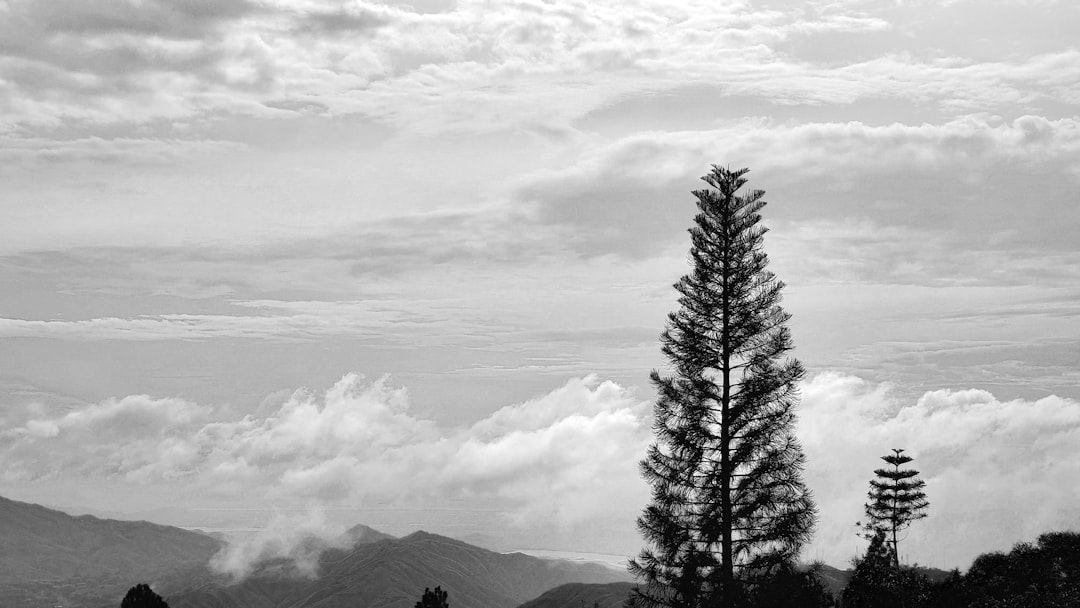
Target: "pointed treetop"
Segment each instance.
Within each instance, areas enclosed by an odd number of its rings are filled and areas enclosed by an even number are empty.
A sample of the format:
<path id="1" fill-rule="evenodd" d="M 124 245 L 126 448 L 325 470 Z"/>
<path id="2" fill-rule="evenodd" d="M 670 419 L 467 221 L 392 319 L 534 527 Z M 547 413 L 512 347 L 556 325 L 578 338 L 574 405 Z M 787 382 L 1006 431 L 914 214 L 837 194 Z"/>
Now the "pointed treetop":
<path id="1" fill-rule="evenodd" d="M 882 460 L 896 467 L 905 464 L 914 460 L 912 457 L 902 454 L 906 450 L 894 448 L 893 450 L 894 454 L 880 457 Z"/>

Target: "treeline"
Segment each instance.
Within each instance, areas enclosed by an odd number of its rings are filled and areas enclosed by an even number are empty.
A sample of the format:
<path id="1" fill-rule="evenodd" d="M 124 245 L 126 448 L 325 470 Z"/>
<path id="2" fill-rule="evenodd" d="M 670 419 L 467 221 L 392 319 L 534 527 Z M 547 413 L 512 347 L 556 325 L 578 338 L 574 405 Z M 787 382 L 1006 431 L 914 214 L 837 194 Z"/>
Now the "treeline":
<path id="1" fill-rule="evenodd" d="M 880 536 L 873 540 L 865 556 L 857 562 L 855 571 L 840 599 L 841 608 L 1080 608 L 1080 532 L 1053 532 L 1040 535 L 1035 543 L 1019 543 L 1008 553 L 996 552 L 980 555 L 963 575 L 956 569 L 943 581 L 933 582 L 916 568 L 907 566 L 898 567 L 892 562 L 890 552 Z"/>
<path id="2" fill-rule="evenodd" d="M 742 608 L 1080 608 L 1080 532 L 1043 533 L 1034 543 L 1018 543 L 1009 553 L 997 552 L 984 554 L 976 558 L 965 574 L 956 569 L 944 576 L 932 576 L 934 571 L 895 563 L 892 550 L 882 534 L 876 535 L 864 556 L 856 560 L 854 572 L 838 596 L 831 593 L 820 566 L 805 568 L 782 565 L 743 579 L 743 599 L 735 604 Z M 628 606 L 634 605 L 634 598 L 630 598 Z"/>
<path id="3" fill-rule="evenodd" d="M 875 535 L 865 555 L 856 561 L 854 572 L 838 598 L 830 591 L 819 565 L 799 569 L 790 564 L 782 564 L 747 578 L 743 607 L 749 608 L 1080 608 L 1080 532 L 1054 532 L 1040 535 L 1035 543 L 1019 543 L 1009 553 L 995 552 L 978 556 L 965 574 L 956 569 L 943 578 L 932 579 L 923 569 L 911 566 L 898 566 L 883 534 Z M 167 603 L 144 583 L 131 588 L 121 604 L 121 608 L 167 608 Z M 449 608 L 448 593 L 440 587 L 425 589 L 415 608 Z"/>
<path id="4" fill-rule="evenodd" d="M 140 583 L 129 589 L 122 601 L 120 608 L 169 608 L 166 601 L 145 583 Z M 426 587 L 420 600 L 416 602 L 415 608 L 449 608 L 448 595 L 447 591 L 442 590 L 440 586 L 436 586 L 434 590 Z"/>

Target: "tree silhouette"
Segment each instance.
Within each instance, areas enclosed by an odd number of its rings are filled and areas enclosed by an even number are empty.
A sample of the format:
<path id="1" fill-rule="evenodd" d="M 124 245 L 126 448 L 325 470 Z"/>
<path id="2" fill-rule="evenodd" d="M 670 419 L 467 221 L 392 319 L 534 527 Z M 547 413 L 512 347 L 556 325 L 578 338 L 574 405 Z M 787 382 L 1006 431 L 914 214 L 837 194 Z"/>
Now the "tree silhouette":
<path id="1" fill-rule="evenodd" d="M 1018 543 L 1007 555 L 999 552 L 980 555 L 962 578 L 962 585 L 967 605 L 976 608 L 995 608 L 1001 606 L 1020 608 L 1074 608 L 1080 605 L 1080 532 L 1054 532 L 1040 535 L 1035 543 Z"/>
<path id="2" fill-rule="evenodd" d="M 448 599 L 448 593 L 442 590 L 439 585 L 433 590 L 426 588 L 420 601 L 416 602 L 415 608 L 449 608 Z"/>
<path id="3" fill-rule="evenodd" d="M 820 565 L 813 565 L 806 569 L 801 569 L 791 562 L 784 562 L 765 571 L 749 576 L 751 584 L 748 594 L 748 605 L 754 608 L 831 608 L 836 605 L 833 596 L 819 577 Z"/>
<path id="4" fill-rule="evenodd" d="M 877 478 L 870 481 L 869 502 L 865 504 L 865 512 L 869 520 L 866 525 L 869 532 L 873 535 L 876 530 L 883 530 L 891 534 L 891 545 L 894 565 L 899 565 L 898 540 L 898 532 L 910 525 L 912 521 L 926 517 L 925 511 L 929 504 L 924 492 L 925 482 L 917 477 L 919 472 L 913 469 L 901 469 L 902 465 L 912 462 L 913 458 L 903 454 L 904 449 L 893 449 L 893 454 L 880 457 L 893 468 L 881 468 L 874 471 Z"/>
<path id="5" fill-rule="evenodd" d="M 902 599 L 897 591 L 897 569 L 894 564 L 893 553 L 888 545 L 885 529 L 875 529 L 865 556 L 855 562 L 855 569 L 842 594 L 842 607 L 847 608 L 900 608 Z"/>
<path id="6" fill-rule="evenodd" d="M 138 584 L 129 589 L 122 601 L 120 608 L 168 608 L 168 604 L 146 584 Z"/>
<path id="7" fill-rule="evenodd" d="M 749 573 L 792 559 L 811 534 L 815 513 L 812 497 L 801 479 L 805 458 L 793 432 L 798 382 L 805 373 L 799 361 L 785 356 L 792 348 L 787 315 L 780 305 L 783 284 L 767 268 L 760 211 L 766 205 L 760 189 L 736 194 L 745 185 L 747 169 L 732 171 L 715 165 L 703 179 L 711 188 L 694 191 L 699 211 L 690 230 L 692 271 L 674 285 L 679 294 L 679 309 L 669 315 L 665 331 L 661 334 L 662 350 L 672 367 L 672 376 L 651 373 L 659 397 L 654 407 L 655 439 L 640 467 L 652 490 L 652 498 L 637 523 L 648 545 L 630 565 L 630 571 L 644 581 L 631 598 L 636 605 L 655 607 L 735 606 L 742 593 L 741 580 Z"/>

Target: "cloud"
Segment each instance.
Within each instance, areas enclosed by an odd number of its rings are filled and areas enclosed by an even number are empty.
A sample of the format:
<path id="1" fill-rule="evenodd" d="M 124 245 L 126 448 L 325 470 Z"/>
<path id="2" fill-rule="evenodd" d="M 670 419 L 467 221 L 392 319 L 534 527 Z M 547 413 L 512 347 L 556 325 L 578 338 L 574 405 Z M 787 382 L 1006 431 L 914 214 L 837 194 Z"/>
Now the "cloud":
<path id="1" fill-rule="evenodd" d="M 575 379 L 548 394 L 503 409 L 467 428 L 443 429 L 410 413 L 406 390 L 392 387 L 386 377 L 370 382 L 350 373 L 321 395 L 301 390 L 260 412 L 236 417 L 231 407 L 216 409 L 179 400 L 136 396 L 90 405 L 62 416 L 13 420 L 0 437 L 0 460 L 7 480 L 30 480 L 74 474 L 87 479 L 119 479 L 140 485 L 167 482 L 203 492 L 280 504 L 298 500 L 317 507 L 382 504 L 434 507 L 448 500 L 506 512 L 508 521 L 568 530 L 611 515 L 610 499 L 619 501 L 614 510 L 631 519 L 643 497 L 635 465 L 648 437 L 647 405 L 618 385 L 591 377 Z M 276 528 L 221 557 L 223 570 L 240 571 L 230 563 L 246 563 L 252 554 L 283 556 L 295 542 L 282 540 Z"/>
<path id="2" fill-rule="evenodd" d="M 850 371 L 867 378 L 887 378 L 912 390 L 933 387 L 979 387 L 1012 395 L 1043 396 L 1049 394 L 1076 395 L 1080 387 L 1080 336 L 1070 330 L 1078 313 L 1074 308 L 1056 310 L 1052 307 L 1035 305 L 1025 308 L 1007 307 L 1000 317 L 992 314 L 963 316 L 946 322 L 952 327 L 975 328 L 985 332 L 988 325 L 1026 326 L 1026 335 L 1010 335 L 1000 331 L 996 340 L 958 339 L 928 340 L 924 342 L 883 341 L 861 346 L 847 353 L 843 358 Z M 911 324 L 926 323 L 925 319 L 912 319 Z M 1040 330 L 1050 338 L 1034 333 Z"/>
<path id="3" fill-rule="evenodd" d="M 301 512 L 291 513 L 275 512 L 266 526 L 249 535 L 234 538 L 212 557 L 210 566 L 214 571 L 228 575 L 235 583 L 251 575 L 255 570 L 276 568 L 281 575 L 314 578 L 318 575 L 319 558 L 324 551 L 331 548 L 346 549 L 351 546 L 351 538 L 344 525 L 328 519 L 323 511 L 316 506 Z"/>
<path id="4" fill-rule="evenodd" d="M 315 36 L 332 36 L 346 34 L 370 34 L 376 29 L 389 23 L 388 10 L 380 10 L 371 6 L 358 3 L 349 5 L 343 5 L 333 9 L 326 8 L 313 10 L 303 14 L 296 30 Z"/>
<path id="5" fill-rule="evenodd" d="M 1 102 L 13 109 L 0 122 L 0 127 L 56 127 L 76 122 L 110 124 L 212 116 L 218 112 L 275 116 L 284 112 L 261 105 L 260 101 L 273 96 L 281 84 L 307 80 L 310 75 L 263 40 L 290 40 L 313 28 L 322 34 L 378 27 L 383 21 L 378 10 L 360 7 L 331 13 L 318 2 L 304 10 L 244 0 L 205 2 L 196 0 L 132 2 L 60 2 L 40 3 L 17 0 L 9 11 L 0 14 L 0 34 L 6 42 L 0 61 Z"/>
<path id="6" fill-rule="evenodd" d="M 239 300 L 274 298 L 284 290 L 301 292 L 297 299 L 356 299 L 356 286 L 366 296 L 389 281 L 458 272 L 475 280 L 506 267 L 566 266 L 567 258 L 615 255 L 642 261 L 685 245 L 685 231 L 694 213 L 690 190 L 712 161 L 752 167 L 751 184 L 769 192 L 770 254 L 793 273 L 823 281 L 887 281 L 904 285 L 1065 284 L 1075 282 L 1076 254 L 1070 240 L 1079 216 L 1069 196 L 1080 183 L 1080 127 L 1075 120 L 1025 116 L 1010 121 L 973 115 L 937 125 L 845 123 L 782 124 L 764 120 L 740 121 L 701 131 L 650 132 L 581 151 L 558 165 L 491 184 L 490 203 L 481 207 L 419 213 L 405 217 L 364 219 L 355 213 L 340 213 L 336 201 L 320 214 L 299 214 L 289 195 L 258 212 L 230 198 L 240 183 L 191 204 L 182 197 L 159 206 L 187 212 L 158 211 L 146 204 L 145 181 L 124 185 L 136 193 L 101 192 L 96 183 L 72 184 L 70 191 L 39 194 L 40 184 L 27 179 L 21 198 L 45 196 L 43 206 L 15 205 L 8 247 L 30 251 L 5 259 L 20 272 L 49 263 L 61 264 L 52 273 L 65 290 L 139 290 L 184 297 L 227 294 Z M 95 179 L 101 165 L 159 167 L 206 155 L 205 166 L 236 150 L 225 143 L 85 138 L 54 146 L 43 140 L 13 139 L 2 155 L 16 175 L 37 163 L 36 179 L 58 169 Z M 158 317 L 149 309 L 146 331 L 164 334 L 184 327 L 179 319 Z M 99 196 L 109 215 L 70 209 L 71 196 Z M 76 328 L 19 326 L 18 332 L 67 332 Z M 231 319 L 191 319 L 192 331 L 202 326 L 232 323 Z M 56 251 L 57 245 L 85 239 L 98 246 Z M 1023 221 L 1016 221 L 1017 201 L 1024 201 Z M 103 243 L 146 244 L 127 248 Z"/>
<path id="7" fill-rule="evenodd" d="M 348 324 L 352 327 L 329 326 L 326 318 L 308 314 L 279 316 L 208 315 L 170 314 L 135 318 L 103 317 L 77 321 L 49 320 L 0 319 L 0 335 L 8 337 L 35 337 L 91 340 L 112 339 L 145 341 L 152 340 L 235 338 L 249 338 L 304 339 L 319 335 L 340 335 L 343 330 L 356 334 L 375 337 L 379 325 L 373 325 L 370 318 L 365 322 L 352 321 Z"/>
<path id="8" fill-rule="evenodd" d="M 0 433 L 0 459 L 19 464 L 5 470 L 3 477 L 9 480 L 62 477 L 72 475 L 112 476 L 135 482 L 183 477 L 199 459 L 198 449 L 187 434 L 195 427 L 208 421 L 214 409 L 179 399 L 157 399 L 144 395 L 135 395 L 90 405 L 56 417 L 36 417 L 34 405 L 22 413 L 23 420 L 19 426 L 12 425 Z M 52 451 L 49 446 L 66 446 L 63 450 Z"/>
<path id="9" fill-rule="evenodd" d="M 91 34 L 98 33 L 137 33 L 179 38 L 203 38 L 208 30 L 251 13 L 257 6 L 247 0 L 225 0 L 210 2 L 199 0 L 154 0 L 139 2 L 98 0 L 66 1 L 62 0 L 46 3 L 40 3 L 27 0 L 12 0 L 8 4 L 9 10 L 26 22 L 53 33 Z"/>
<path id="10" fill-rule="evenodd" d="M 453 299 L 420 303 L 409 302 L 402 298 L 373 298 L 353 301 L 237 300 L 228 302 L 229 314 L 152 314 L 127 317 L 97 317 L 79 320 L 0 318 L 0 337 L 27 337 L 86 341 L 101 340 L 142 341 L 179 340 L 249 339 L 295 342 L 346 336 L 372 344 L 399 346 L 421 340 L 433 344 L 452 339 L 458 342 L 471 342 L 467 334 L 480 328 L 489 330 L 509 328 L 508 321 L 484 317 L 481 311 L 468 312 L 465 304 Z M 452 318 L 446 317 L 449 310 L 462 313 Z"/>
<path id="11" fill-rule="evenodd" d="M 396 188 L 386 182 L 413 183 L 408 154 L 377 179 L 357 176 L 356 167 L 381 161 L 352 156 L 357 147 L 453 132 L 485 154 L 493 138 L 515 150 L 525 138 L 545 171 L 498 185 L 516 166 L 466 192 L 446 196 L 448 208 L 470 206 L 489 182 L 510 212 L 485 226 L 480 213 L 445 219 L 454 239 L 440 238 L 434 221 L 422 231 L 402 231 L 375 243 L 384 225 L 365 231 L 356 274 L 371 275 L 402 262 L 488 258 L 527 259 L 546 243 L 577 253 L 654 255 L 656 242 L 680 239 L 690 214 L 676 211 L 688 187 L 709 163 L 747 157 L 756 171 L 771 164 L 822 189 L 825 177 L 853 166 L 863 171 L 835 179 L 868 198 L 878 173 L 900 166 L 919 171 L 917 183 L 1004 181 L 1002 164 L 1024 167 L 1015 192 L 1033 192 L 1040 172 L 1051 175 L 1039 190 L 1061 190 L 1077 179 L 1075 130 L 1060 109 L 1074 105 L 1077 57 L 1074 48 L 979 61 L 956 54 L 933 58 L 890 51 L 864 61 L 822 64 L 778 53 L 776 40 L 830 35 L 840 30 L 879 32 L 889 25 L 886 18 L 856 10 L 761 11 L 749 3 L 666 5 L 646 1 L 617 7 L 602 3 L 462 2 L 448 13 L 426 14 L 370 3 L 183 3 L 175 7 L 158 1 L 44 7 L 28 2 L 0 16 L 0 37 L 9 42 L 0 61 L 0 117 L 4 170 L 17 177 L 4 199 L 14 208 L 7 248 L 110 243 L 230 243 L 314 233 L 315 240 L 362 216 L 353 210 L 401 201 L 399 211 L 444 195 L 436 187 Z M 493 235 L 519 221 L 524 209 L 534 209 L 543 229 L 525 251 Z M 295 148 L 295 131 L 351 148 L 331 160 Z M 653 124 L 658 129 L 614 142 L 597 125 L 597 112 L 611 114 L 617 137 Z M 625 111 L 625 104 L 661 99 L 646 124 Z M 808 122 L 823 105 L 828 121 L 858 113 L 866 122 Z M 317 202 L 319 213 L 301 213 L 300 200 Z M 801 124 L 781 122 L 791 103 Z M 88 193 L 101 203 L 69 208 Z M 67 18 L 67 7 L 73 15 L 101 10 L 98 18 Z M 955 201 L 963 191 L 955 187 L 940 194 Z M 896 208 L 903 202 L 888 192 L 883 202 Z M 725 123 L 734 116 L 776 117 Z M 428 240 L 416 248 L 401 233 Z M 257 143 L 230 148 L 228 138 Z M 267 149 L 285 150 L 281 157 L 267 158 Z M 482 174 L 475 163 L 459 174 Z M 898 116 L 909 124 L 883 125 Z"/>
<path id="12" fill-rule="evenodd" d="M 12 175 L 30 170 L 49 171 L 61 166 L 68 170 L 106 166 L 121 166 L 127 169 L 142 168 L 153 166 L 165 167 L 188 161 L 226 154 L 234 154 L 245 149 L 244 145 L 232 142 L 205 140 L 148 139 L 87 137 L 59 142 L 45 138 L 20 138 L 0 136 L 0 171 Z"/>
<path id="13" fill-rule="evenodd" d="M 1069 251 L 1057 229 L 1042 230 L 1042 241 L 1033 226 L 1022 229 L 1010 228 L 1003 222 L 977 232 L 960 225 L 938 226 L 913 226 L 893 225 L 866 218 L 831 218 L 781 222 L 770 236 L 773 259 L 783 266 L 785 277 L 797 277 L 801 283 L 822 282 L 837 284 L 883 284 L 961 288 L 1029 286 L 1036 283 L 1048 290 L 1067 288 L 1077 283 L 1080 253 Z M 1000 201 L 983 200 L 991 214 Z"/>
<path id="14" fill-rule="evenodd" d="M 570 248 L 585 256 L 615 253 L 636 257 L 652 255 L 682 238 L 694 212 L 689 191 L 712 162 L 752 167 L 751 184 L 779 197 L 768 216 L 786 246 L 802 241 L 792 258 L 818 274 L 841 274 L 858 268 L 859 275 L 897 281 L 967 280 L 1001 281 L 1003 269 L 1012 280 L 1026 280 L 1032 268 L 1066 269 L 1045 259 L 1046 248 L 1072 257 L 1071 228 L 1079 219 L 1069 194 L 1080 184 L 1080 124 L 1075 119 L 1022 116 L 1010 121 L 980 116 L 969 116 L 939 124 L 922 125 L 845 123 L 778 124 L 765 120 L 743 120 L 706 130 L 640 133 L 585 152 L 564 168 L 539 170 L 514 180 L 504 195 L 529 210 L 535 223 L 551 227 Z M 1056 218 L 1054 222 L 1014 222 L 1015 201 L 1032 198 L 1032 214 Z"/>
<path id="15" fill-rule="evenodd" d="M 383 508 L 482 510 L 493 514 L 480 532 L 514 538 L 518 531 L 545 529 L 545 537 L 564 544 L 600 529 L 616 533 L 621 547 L 635 546 L 634 521 L 648 497 L 636 467 L 651 439 L 649 404 L 621 386 L 592 376 L 574 379 L 544 395 L 503 408 L 467 427 L 443 428 L 410 412 L 406 391 L 383 378 L 370 382 L 349 374 L 323 394 L 302 390 L 266 403 L 259 411 L 239 416 L 233 408 L 212 408 L 180 400 L 133 396 L 92 405 L 62 415 L 46 416 L 27 411 L 10 420 L 0 439 L 0 459 L 7 482 L 33 483 L 35 479 L 119 480 L 138 486 L 167 482 L 203 496 L 227 496 L 261 506 L 302 504 L 307 506 L 226 550 L 215 561 L 220 570 L 242 577 L 261 559 L 297 560 L 301 572 L 324 547 L 341 544 L 342 519 L 327 516 L 332 508 L 378 505 Z M 892 447 L 906 448 L 928 485 L 929 517 L 913 525 L 900 549 L 907 559 L 941 567 L 966 567 L 975 556 L 1073 524 L 1080 495 L 1071 482 L 1080 472 L 1071 451 L 1080 439 L 1080 401 L 1058 397 L 1001 400 L 985 389 L 931 390 L 913 399 L 892 385 L 834 372 L 820 372 L 805 382 L 797 429 L 808 458 L 806 480 L 815 493 L 821 515 L 818 530 L 804 557 L 841 565 L 865 548 L 855 535 L 872 472 Z"/>
<path id="16" fill-rule="evenodd" d="M 1007 61 L 925 60 L 894 52 L 880 53 L 865 61 L 822 65 L 780 52 L 791 40 L 826 40 L 838 35 L 889 31 L 897 27 L 885 17 L 845 7 L 785 11 L 760 9 L 749 3 L 619 3 L 459 2 L 450 12 L 421 14 L 400 7 L 364 2 L 346 4 L 316 0 L 303 3 L 231 1 L 225 2 L 20 2 L 0 17 L 0 33 L 8 43 L 0 63 L 0 99 L 11 107 L 0 126 L 55 126 L 78 121 L 102 124 L 173 119 L 215 120 L 231 115 L 270 117 L 288 115 L 300 108 L 320 107 L 326 115 L 364 114 L 410 132 L 512 131 L 567 132 L 575 119 L 625 95 L 661 92 L 700 82 L 720 87 L 723 96 L 750 94 L 785 103 L 846 103 L 865 98 L 917 98 L 943 107 L 992 112 L 1003 102 L 1068 101 L 1076 96 L 1075 50 Z"/>
<path id="17" fill-rule="evenodd" d="M 498 495 L 516 505 L 516 517 L 528 520 L 552 519 L 559 525 L 568 527 L 628 512 L 632 513 L 644 497 L 637 479 L 637 461 L 643 453 L 649 429 L 647 405 L 613 382 L 601 382 L 594 376 L 569 381 L 561 388 L 539 398 L 503 408 L 472 426 L 467 438 L 448 463 L 445 480 L 460 492 L 478 494 L 486 488 L 497 488 Z"/>

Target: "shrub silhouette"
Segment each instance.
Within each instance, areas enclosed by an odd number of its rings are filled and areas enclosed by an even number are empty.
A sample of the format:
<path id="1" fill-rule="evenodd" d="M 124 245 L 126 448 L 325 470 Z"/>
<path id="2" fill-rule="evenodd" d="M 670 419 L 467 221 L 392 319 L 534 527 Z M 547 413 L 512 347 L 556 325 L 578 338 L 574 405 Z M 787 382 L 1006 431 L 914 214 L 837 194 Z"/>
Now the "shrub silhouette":
<path id="1" fill-rule="evenodd" d="M 877 528 L 864 557 L 856 562 L 854 572 L 842 594 L 842 607 L 847 608 L 912 608 L 926 605 L 932 593 L 932 583 L 914 568 L 898 566 L 893 559 L 895 555 L 886 538 L 885 530 Z"/>
<path id="2" fill-rule="evenodd" d="M 156 593 L 146 584 L 139 584 L 129 589 L 121 603 L 120 608 L 168 608 L 168 605 L 161 596 Z"/>
<path id="3" fill-rule="evenodd" d="M 415 604 L 415 608 L 450 608 L 447 599 L 448 593 L 442 590 L 438 585 L 433 591 L 426 587 L 424 593 L 420 601 Z"/>
<path id="4" fill-rule="evenodd" d="M 1080 606 L 1080 532 L 1054 532 L 1041 535 L 1035 543 L 1019 543 L 1007 554 L 996 552 L 979 556 L 961 580 L 968 607 L 976 608 L 1006 606 L 1018 608 L 1063 608 Z"/>
<path id="5" fill-rule="evenodd" d="M 748 577 L 749 587 L 747 606 L 753 608 L 832 608 L 836 601 L 818 576 L 818 567 L 812 566 L 807 569 L 800 569 L 789 561 L 785 561 L 767 571 Z"/>
<path id="6" fill-rule="evenodd" d="M 939 583 L 932 585 L 913 568 L 889 566 L 890 551 L 883 531 L 871 544 L 866 556 L 857 562 L 855 571 L 843 595 L 842 608 L 1080 608 L 1080 532 L 1054 532 L 1040 535 L 1035 543 L 1018 543 L 1009 553 L 993 552 L 978 556 L 964 575 L 955 570 Z"/>

